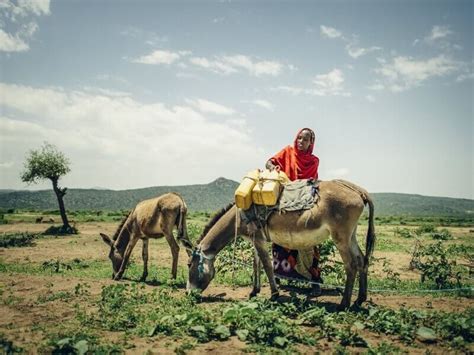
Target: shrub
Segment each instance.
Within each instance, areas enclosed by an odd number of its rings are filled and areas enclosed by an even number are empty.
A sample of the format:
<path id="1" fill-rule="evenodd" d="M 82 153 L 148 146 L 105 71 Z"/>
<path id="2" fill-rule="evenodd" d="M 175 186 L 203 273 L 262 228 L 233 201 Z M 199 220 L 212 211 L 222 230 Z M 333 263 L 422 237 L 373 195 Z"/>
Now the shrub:
<path id="1" fill-rule="evenodd" d="M 394 233 L 396 235 L 405 238 L 413 238 L 413 234 L 411 232 L 408 228 L 397 228 L 399 227 L 395 228 Z"/>
<path id="2" fill-rule="evenodd" d="M 415 230 L 415 233 L 418 235 L 429 233 L 433 233 L 436 232 L 436 228 L 434 225 L 430 224 L 424 224 L 420 226 Z"/>
<path id="3" fill-rule="evenodd" d="M 20 247 L 29 246 L 33 245 L 33 241 L 37 238 L 37 235 L 31 233 L 25 232 L 24 233 L 20 233 L 4 234 L 0 235 L 0 247 L 8 248 L 9 247 Z"/>
<path id="4" fill-rule="evenodd" d="M 442 246 L 442 242 L 438 242 L 427 246 L 420 246 L 414 253 L 414 259 L 417 258 L 417 268 L 422 271 L 421 280 L 423 284 L 427 279 L 435 283 L 438 289 L 448 288 L 452 286 L 456 283 L 459 287 L 461 286 L 460 277 L 461 279 L 460 272 L 455 272 L 456 261 L 448 259 L 449 252 Z"/>
<path id="5" fill-rule="evenodd" d="M 63 235 L 78 234 L 78 229 L 73 226 L 67 227 L 63 226 L 52 226 L 48 228 L 44 233 L 43 231 L 43 235 L 54 235 L 58 236 L 59 235 Z"/>
<path id="6" fill-rule="evenodd" d="M 452 234 L 447 229 L 443 229 L 440 231 L 431 233 L 431 237 L 436 240 L 449 240 L 453 239 Z"/>

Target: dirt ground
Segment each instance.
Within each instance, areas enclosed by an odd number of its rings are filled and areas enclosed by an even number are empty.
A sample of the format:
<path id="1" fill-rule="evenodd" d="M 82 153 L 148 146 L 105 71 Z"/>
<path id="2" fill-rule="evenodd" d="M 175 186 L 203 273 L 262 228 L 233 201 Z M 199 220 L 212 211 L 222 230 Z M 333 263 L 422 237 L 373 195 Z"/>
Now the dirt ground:
<path id="1" fill-rule="evenodd" d="M 2 273 L 0 288 L 3 301 L 0 306 L 0 334 L 4 334 L 8 340 L 32 353 L 36 353 L 38 344 L 42 342 L 49 327 L 55 327 L 65 320 L 74 319 L 74 309 L 70 303 L 58 301 L 40 303 L 36 302 L 40 296 L 62 291 L 72 292 L 79 283 L 89 284 L 91 297 L 100 295 L 103 286 L 115 283 L 107 279 L 94 279 L 58 276 L 44 276 Z M 85 223 L 78 225 L 81 234 L 76 236 L 60 237 L 49 237 L 37 240 L 35 246 L 18 248 L 0 248 L 0 260 L 4 263 L 39 263 L 50 260 L 70 261 L 78 258 L 84 260 L 108 260 L 107 256 L 109 249 L 99 236 L 99 232 L 112 235 L 118 223 Z M 424 310 L 439 310 L 453 312 L 461 312 L 474 306 L 474 300 L 466 298 L 373 294 L 369 294 L 369 301 L 398 310 L 402 306 Z M 172 354 L 180 343 L 179 339 L 161 337 L 143 338 L 127 335 L 127 344 L 133 344 L 133 348 L 127 349 L 127 353 L 148 353 Z M 214 304 L 228 300 L 247 300 L 251 287 L 232 287 L 222 286 L 212 283 L 204 293 L 204 303 L 208 300 Z M 197 346 L 188 353 L 195 354 L 205 352 L 235 354 L 243 352 L 247 345 L 234 337 L 224 342 L 214 341 Z M 408 270 L 409 255 L 402 253 L 376 252 L 375 257 L 384 257 L 390 260 L 395 270 L 401 274 L 401 278 L 418 279 L 419 275 L 415 272 Z M 150 264 L 171 267 L 171 253 L 164 240 L 150 242 Z M 23 232 L 41 232 L 45 229 L 44 225 L 20 223 L 8 225 L 0 225 L 0 233 Z M 433 353 L 443 353 L 444 350 L 437 349 L 435 345 L 424 345 L 416 349 L 409 348 L 409 353 L 424 353 L 427 349 Z M 120 342 L 125 335 L 121 332 L 107 332 L 102 335 L 110 342 Z M 339 295 L 322 295 L 316 302 L 337 304 L 341 300 Z M 334 345 L 323 341 L 318 347 L 317 351 L 330 352 Z M 132 257 L 141 264 L 141 245 L 137 244 Z M 183 249 L 180 253 L 179 264 L 186 265 L 187 256 Z M 377 337 L 373 335 L 368 335 L 370 341 L 375 344 L 382 341 L 384 337 Z M 270 296 L 268 286 L 263 286 L 261 295 Z M 354 347 L 353 352 L 364 352 L 365 348 L 358 350 Z M 309 348 L 300 348 L 304 354 Z M 148 285 L 147 288 L 158 287 Z M 403 349 L 403 344 L 397 344 Z"/>

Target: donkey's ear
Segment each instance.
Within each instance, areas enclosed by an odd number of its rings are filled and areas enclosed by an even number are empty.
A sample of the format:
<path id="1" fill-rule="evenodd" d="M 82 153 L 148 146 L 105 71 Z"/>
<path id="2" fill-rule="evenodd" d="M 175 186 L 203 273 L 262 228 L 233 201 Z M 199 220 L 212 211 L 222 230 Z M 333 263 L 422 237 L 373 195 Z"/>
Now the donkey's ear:
<path id="1" fill-rule="evenodd" d="M 106 234 L 100 233 L 100 235 L 105 243 L 109 245 L 111 247 L 113 246 L 113 242 L 111 240 Z"/>

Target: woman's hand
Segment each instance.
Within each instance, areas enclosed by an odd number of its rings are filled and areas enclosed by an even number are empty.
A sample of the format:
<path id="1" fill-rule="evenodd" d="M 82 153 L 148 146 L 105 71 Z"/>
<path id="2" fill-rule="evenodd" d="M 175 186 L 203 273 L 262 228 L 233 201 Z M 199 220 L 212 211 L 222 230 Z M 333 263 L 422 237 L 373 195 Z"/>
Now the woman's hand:
<path id="1" fill-rule="evenodd" d="M 266 164 L 266 169 L 270 170 L 268 171 L 272 171 L 276 169 L 277 169 L 278 172 L 279 168 L 279 167 L 273 164 L 274 163 L 270 160 L 268 160 Z"/>

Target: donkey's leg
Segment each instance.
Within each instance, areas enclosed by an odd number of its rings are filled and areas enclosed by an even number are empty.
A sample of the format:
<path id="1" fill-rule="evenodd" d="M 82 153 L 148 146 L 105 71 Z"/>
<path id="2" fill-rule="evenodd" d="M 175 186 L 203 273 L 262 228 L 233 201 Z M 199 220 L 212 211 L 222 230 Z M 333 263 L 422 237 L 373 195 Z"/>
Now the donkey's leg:
<path id="1" fill-rule="evenodd" d="M 254 246 L 256 249 L 259 257 L 263 265 L 264 269 L 269 281 L 271 290 L 271 300 L 277 299 L 279 295 L 278 288 L 275 279 L 273 269 L 272 260 L 269 254 L 266 249 L 265 245 L 266 243 L 263 236 L 257 236 L 254 241 Z"/>
<path id="2" fill-rule="evenodd" d="M 365 264 L 365 259 L 361 250 L 357 242 L 356 234 L 357 226 L 352 234 L 351 241 L 351 248 L 354 252 L 356 256 L 357 264 L 359 275 L 359 289 L 358 296 L 355 302 L 355 304 L 359 306 L 367 300 L 368 276 L 368 265 Z"/>
<path id="3" fill-rule="evenodd" d="M 120 268 L 116 275 L 115 274 L 114 280 L 120 280 L 122 277 L 128 264 L 129 259 L 132 251 L 136 244 L 139 238 L 139 235 L 134 235 L 130 237 L 130 240 L 128 245 L 127 245 Z"/>
<path id="4" fill-rule="evenodd" d="M 351 298 L 356 275 L 357 275 L 357 256 L 355 252 L 352 247 L 351 237 L 352 233 L 348 232 L 337 232 L 332 236 L 336 242 L 336 246 L 339 252 L 344 263 L 345 270 L 346 274 L 346 280 L 343 297 L 341 302 L 339 308 L 343 309 L 347 309 L 350 305 Z M 347 234 L 347 237 L 343 236 Z"/>
<path id="5" fill-rule="evenodd" d="M 167 231 L 169 232 L 164 233 L 167 241 L 170 247 L 172 255 L 172 278 L 176 280 L 177 274 L 178 259 L 180 247 L 179 246 L 173 236 L 172 231 Z"/>
<path id="6" fill-rule="evenodd" d="M 257 251 L 254 247 L 253 271 L 253 288 L 249 296 L 249 298 L 253 298 L 254 297 L 260 292 L 261 288 L 261 276 L 260 278 L 261 270 L 261 264 L 258 255 Z"/>
<path id="7" fill-rule="evenodd" d="M 142 256 L 143 262 L 143 273 L 140 279 L 141 282 L 145 282 L 146 279 L 148 274 L 148 247 L 149 239 L 144 237 L 143 242 Z"/>

